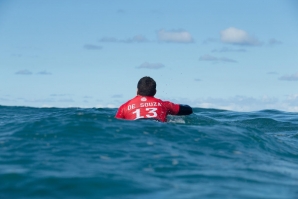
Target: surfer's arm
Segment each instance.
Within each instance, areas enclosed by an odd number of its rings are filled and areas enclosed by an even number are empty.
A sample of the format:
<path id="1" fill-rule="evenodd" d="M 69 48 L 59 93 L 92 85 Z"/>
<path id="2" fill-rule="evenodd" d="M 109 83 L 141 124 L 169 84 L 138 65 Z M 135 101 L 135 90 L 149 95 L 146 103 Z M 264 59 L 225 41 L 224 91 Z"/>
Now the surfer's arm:
<path id="1" fill-rule="evenodd" d="M 185 105 L 179 104 L 179 113 L 178 111 L 177 115 L 189 115 L 193 113 L 192 109 L 189 105 Z"/>

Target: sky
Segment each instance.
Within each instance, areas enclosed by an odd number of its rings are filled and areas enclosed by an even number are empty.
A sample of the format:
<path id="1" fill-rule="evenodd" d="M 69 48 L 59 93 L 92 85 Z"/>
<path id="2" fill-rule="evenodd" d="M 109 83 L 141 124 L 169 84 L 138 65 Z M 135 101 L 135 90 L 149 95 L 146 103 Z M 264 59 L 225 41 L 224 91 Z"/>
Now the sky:
<path id="1" fill-rule="evenodd" d="M 102 107 L 116 108 L 136 95 L 137 81 L 144 76 L 151 76 L 157 83 L 157 98 L 201 108 L 213 108 L 237 111 L 255 111 L 271 109 L 293 112 L 298 112 L 298 0 L 171 0 L 84 0 L 53 0 L 49 1 L 31 0 L 0 0 L 0 105 L 8 106 L 101 108 Z"/>

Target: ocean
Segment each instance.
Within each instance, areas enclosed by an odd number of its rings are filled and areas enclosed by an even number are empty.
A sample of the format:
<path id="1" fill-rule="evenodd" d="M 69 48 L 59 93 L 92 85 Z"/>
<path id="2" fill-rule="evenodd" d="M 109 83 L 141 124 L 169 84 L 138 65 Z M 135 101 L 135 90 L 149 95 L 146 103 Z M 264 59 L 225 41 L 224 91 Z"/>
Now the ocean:
<path id="1" fill-rule="evenodd" d="M 61 198 L 66 199 L 96 198 L 101 199 L 157 199 L 161 198 L 178 199 L 230 199 L 293 199 L 298 198 L 298 113 L 273 110 L 264 110 L 252 112 L 238 112 L 214 109 L 194 108 L 194 114 L 187 116 L 168 116 L 168 123 L 161 123 L 154 121 L 129 121 L 113 119 L 117 109 L 101 108 L 97 109 L 71 108 L 39 108 L 4 106 L 0 106 L 0 199 L 39 199 Z"/>

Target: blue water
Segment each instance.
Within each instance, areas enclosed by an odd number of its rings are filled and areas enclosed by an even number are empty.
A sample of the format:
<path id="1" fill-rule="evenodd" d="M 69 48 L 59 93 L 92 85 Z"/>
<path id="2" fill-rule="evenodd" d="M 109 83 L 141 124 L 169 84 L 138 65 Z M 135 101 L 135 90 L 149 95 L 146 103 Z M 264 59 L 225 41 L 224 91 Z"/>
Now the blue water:
<path id="1" fill-rule="evenodd" d="M 189 116 L 169 117 L 169 123 L 161 123 L 153 121 L 126 121 L 113 119 L 116 109 L 44 108 L 12 107 L 0 106 L 0 199 L 23 198 L 33 199 L 38 198 L 98 198 L 103 199 L 122 198 L 129 199 L 142 198 L 146 199 L 159 198 L 201 198 L 220 199 L 233 198 L 237 199 L 256 198 L 281 199 L 298 198 L 298 113 L 283 112 L 274 110 L 266 110 L 254 112 L 236 112 L 213 109 L 194 109 L 194 114 Z"/>

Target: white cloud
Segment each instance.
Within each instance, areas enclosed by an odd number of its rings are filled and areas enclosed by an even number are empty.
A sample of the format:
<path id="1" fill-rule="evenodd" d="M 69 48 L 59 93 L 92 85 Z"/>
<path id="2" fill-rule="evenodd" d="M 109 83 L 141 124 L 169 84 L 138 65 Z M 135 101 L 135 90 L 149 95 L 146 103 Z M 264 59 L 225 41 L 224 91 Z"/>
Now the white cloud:
<path id="1" fill-rule="evenodd" d="M 292 95 L 288 95 L 286 100 L 286 104 L 288 104 L 292 107 L 297 107 L 297 110 L 295 111 L 298 111 L 298 94 L 290 94 Z"/>
<path id="2" fill-rule="evenodd" d="M 221 41 L 225 43 L 240 45 L 252 45 L 250 46 L 260 45 L 261 43 L 258 39 L 248 34 L 246 31 L 232 27 L 230 27 L 220 32 L 221 36 Z"/>
<path id="3" fill-rule="evenodd" d="M 194 42 L 194 41 L 190 33 L 186 31 L 182 30 L 178 30 L 170 31 L 161 30 L 157 32 L 157 36 L 159 41 L 168 42 L 186 43 L 189 43 Z"/>
<path id="4" fill-rule="evenodd" d="M 283 103 L 284 106 L 289 108 L 286 109 L 286 111 L 292 112 L 296 111 L 294 112 L 298 112 L 298 94 L 292 94 L 288 95 L 286 99 Z"/>
<path id="5" fill-rule="evenodd" d="M 298 73 L 290 75 L 285 75 L 280 77 L 279 80 L 290 81 L 298 81 Z"/>
<path id="6" fill-rule="evenodd" d="M 224 62 L 237 63 L 237 61 L 229 58 L 224 57 L 220 57 L 220 58 L 206 54 L 206 55 L 201 56 L 199 59 L 201 61 L 205 61 L 220 62 Z"/>
<path id="7" fill-rule="evenodd" d="M 106 107 L 109 108 L 116 108 L 118 107 L 114 104 L 107 104 Z"/>
<path id="8" fill-rule="evenodd" d="M 31 75 L 32 73 L 32 72 L 26 69 L 25 70 L 21 70 L 16 72 L 15 74 L 20 75 Z"/>
<path id="9" fill-rule="evenodd" d="M 125 42 L 147 42 L 148 40 L 142 35 L 137 35 L 135 36 L 131 39 L 129 39 Z"/>
<path id="10" fill-rule="evenodd" d="M 144 62 L 144 63 L 137 67 L 137 68 L 141 68 L 140 69 L 142 68 L 153 69 L 159 69 L 165 67 L 163 64 L 159 63 L 152 63 Z"/>
<path id="11" fill-rule="evenodd" d="M 298 102 L 298 94 L 292 94 L 287 96 L 287 100 L 292 100 L 290 101 L 294 100 L 297 100 Z"/>

